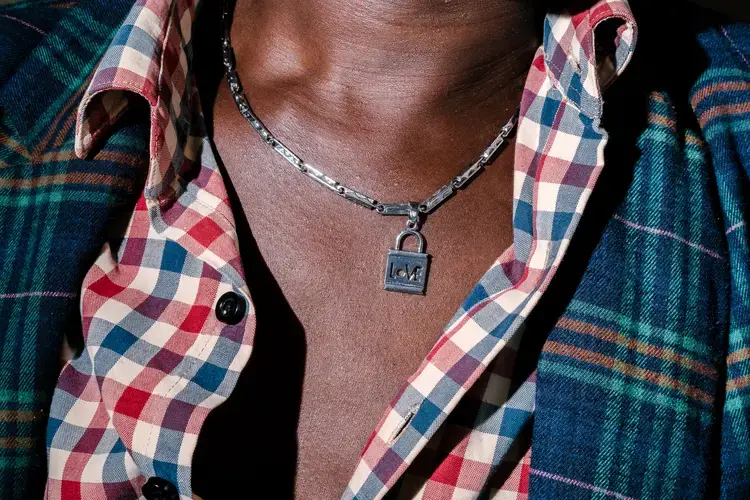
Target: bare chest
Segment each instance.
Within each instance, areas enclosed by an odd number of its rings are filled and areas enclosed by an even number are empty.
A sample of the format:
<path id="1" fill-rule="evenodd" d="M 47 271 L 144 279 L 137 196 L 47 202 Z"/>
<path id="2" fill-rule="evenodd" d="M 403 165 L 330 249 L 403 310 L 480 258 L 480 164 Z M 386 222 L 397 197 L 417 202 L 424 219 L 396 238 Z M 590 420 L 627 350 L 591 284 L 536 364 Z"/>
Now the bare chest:
<path id="1" fill-rule="evenodd" d="M 309 228 L 295 227 L 273 234 L 272 228 L 285 226 L 267 220 L 272 207 L 264 207 L 256 201 L 254 210 L 246 210 L 252 228 L 270 226 L 252 233 L 264 262 L 289 305 L 289 310 L 299 321 L 298 341 L 304 344 L 304 370 L 302 374 L 297 432 L 296 498 L 336 498 L 341 494 L 363 448 L 387 406 L 399 389 L 416 370 L 464 299 L 502 250 L 509 232 L 507 227 L 475 224 L 462 209 L 447 213 L 424 228 L 432 255 L 427 292 L 424 296 L 385 291 L 383 285 L 388 249 L 394 245 L 394 236 L 403 228 L 401 219 L 383 219 L 371 213 L 351 215 L 349 206 L 305 217 L 301 212 L 299 221 L 307 221 Z M 257 335 L 288 335 L 273 326 L 274 318 L 267 318 L 272 324 L 259 330 Z M 505 219 L 510 220 L 510 213 L 499 209 Z M 334 197 L 329 203 L 340 205 L 342 201 Z"/>
<path id="2" fill-rule="evenodd" d="M 218 453 L 237 457 L 221 466 L 236 469 L 230 476 L 243 478 L 234 491 L 228 482 L 226 495 L 241 491 L 241 484 L 274 493 L 276 498 L 339 498 L 366 443 L 390 401 L 418 367 L 470 291 L 511 240 L 512 176 L 508 161 L 500 164 L 428 218 L 423 230 L 431 258 L 426 296 L 384 291 L 383 286 L 388 250 L 394 247 L 396 235 L 404 229 L 405 217 L 384 217 L 336 197 L 264 151 L 238 147 L 230 138 L 217 132 L 216 145 L 227 172 L 234 201 L 243 262 L 256 311 L 257 324 L 253 356 L 229 402 L 213 412 L 201 434 L 195 462 L 196 482 L 216 465 L 211 459 Z M 424 186 L 425 195 L 434 186 Z"/>

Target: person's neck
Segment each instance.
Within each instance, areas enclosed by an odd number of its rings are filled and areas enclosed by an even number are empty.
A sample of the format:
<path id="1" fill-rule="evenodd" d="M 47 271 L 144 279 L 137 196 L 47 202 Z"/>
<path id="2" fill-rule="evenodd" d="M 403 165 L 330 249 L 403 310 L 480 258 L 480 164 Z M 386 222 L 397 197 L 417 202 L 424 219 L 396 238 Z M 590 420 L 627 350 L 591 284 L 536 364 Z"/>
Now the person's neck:
<path id="1" fill-rule="evenodd" d="M 346 110 L 359 112 L 386 107 L 450 107 L 480 104 L 528 69 L 528 54 L 536 46 L 531 0 L 369 0 L 365 2 L 353 2 L 349 0 L 238 0 L 233 31 L 235 48 L 240 58 L 240 69 L 252 68 L 252 84 L 308 93 L 307 97 L 321 99 L 329 113 Z"/>
<path id="2" fill-rule="evenodd" d="M 231 34 L 239 73 L 252 106 L 267 125 L 312 155 L 312 160 L 334 161 L 326 155 L 314 151 L 328 136 L 338 140 L 336 155 L 341 161 L 368 154 L 380 164 L 400 159 L 407 151 L 415 158 L 434 156 L 436 150 L 449 146 L 452 150 L 445 159 L 452 168 L 481 151 L 517 106 L 523 81 L 538 43 L 531 0 L 372 0 L 357 2 L 346 0 L 237 0 Z M 366 136 L 367 151 L 356 151 Z M 303 141 L 314 132 L 317 140 L 309 144 Z"/>

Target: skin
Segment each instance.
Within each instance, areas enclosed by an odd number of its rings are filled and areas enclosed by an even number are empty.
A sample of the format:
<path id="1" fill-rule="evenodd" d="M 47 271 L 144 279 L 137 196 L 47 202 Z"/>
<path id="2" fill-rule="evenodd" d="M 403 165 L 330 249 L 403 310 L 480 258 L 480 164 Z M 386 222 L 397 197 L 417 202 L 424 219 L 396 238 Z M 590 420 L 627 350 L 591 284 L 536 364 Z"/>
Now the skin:
<path id="1" fill-rule="evenodd" d="M 333 499 L 341 496 L 366 443 L 390 401 L 418 367 L 473 286 L 512 241 L 512 145 L 468 187 L 429 216 L 423 230 L 433 262 L 426 297 L 383 291 L 385 257 L 405 223 L 405 217 L 383 217 L 337 197 L 295 171 L 263 142 L 236 110 L 226 85 L 221 85 L 213 108 L 215 146 L 226 171 L 237 218 L 243 262 L 258 314 L 254 355 L 231 399 L 212 413 L 200 437 L 193 468 L 196 494 L 207 498 L 268 498 Z M 420 201 L 457 174 L 486 147 L 518 106 L 526 73 L 537 42 L 531 3 L 519 0 L 371 0 L 365 3 L 342 0 L 238 0 L 232 31 L 238 69 L 251 105 L 271 131 L 302 158 L 339 181 L 384 201 Z"/>

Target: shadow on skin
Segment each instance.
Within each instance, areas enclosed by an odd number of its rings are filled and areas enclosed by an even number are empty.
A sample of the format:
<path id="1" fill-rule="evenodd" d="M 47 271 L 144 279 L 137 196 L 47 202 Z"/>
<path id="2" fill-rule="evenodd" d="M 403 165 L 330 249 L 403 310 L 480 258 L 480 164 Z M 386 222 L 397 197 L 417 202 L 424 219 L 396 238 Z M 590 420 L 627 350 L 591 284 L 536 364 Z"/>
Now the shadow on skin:
<path id="1" fill-rule="evenodd" d="M 193 462 L 193 486 L 195 493 L 205 500 L 252 497 L 282 499 L 293 499 L 297 461 L 297 436 L 306 352 L 305 332 L 263 259 L 255 241 L 234 188 L 218 156 L 214 151 L 223 175 L 236 223 L 241 256 L 251 297 L 256 308 L 256 329 L 252 356 L 239 378 L 236 388 L 225 402 L 210 413 L 200 434 Z M 209 135 L 213 135 L 212 109 L 219 85 L 223 83 L 223 69 L 220 56 L 220 2 L 204 2 L 194 30 L 195 71 Z"/>
<path id="2" fill-rule="evenodd" d="M 193 485 L 196 493 L 206 500 L 233 498 L 246 498 L 251 493 L 261 498 L 293 498 L 297 457 L 297 434 L 306 352 L 305 332 L 265 263 L 253 238 L 233 188 L 225 177 L 236 221 L 242 259 L 251 296 L 256 308 L 256 328 L 252 356 L 239 378 L 236 388 L 225 402 L 210 413 L 201 431 L 194 456 Z"/>

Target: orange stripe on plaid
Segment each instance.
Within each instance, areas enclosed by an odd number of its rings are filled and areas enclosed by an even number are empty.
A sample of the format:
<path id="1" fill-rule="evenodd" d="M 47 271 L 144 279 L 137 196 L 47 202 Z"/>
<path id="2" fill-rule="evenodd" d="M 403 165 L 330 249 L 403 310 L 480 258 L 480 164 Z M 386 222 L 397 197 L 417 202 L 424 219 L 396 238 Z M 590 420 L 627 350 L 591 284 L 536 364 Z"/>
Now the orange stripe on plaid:
<path id="1" fill-rule="evenodd" d="M 648 121 L 654 124 L 667 127 L 672 130 L 676 130 L 676 122 L 672 119 L 666 116 L 657 113 L 650 110 L 648 117 Z"/>
<path id="2" fill-rule="evenodd" d="M 649 382 L 659 386 L 675 390 L 695 400 L 708 404 L 713 403 L 713 397 L 704 391 L 666 375 L 623 362 L 611 357 L 583 349 L 551 341 L 547 341 L 544 347 L 545 352 L 561 355 L 613 370 L 627 376 Z"/>
<path id="3" fill-rule="evenodd" d="M 0 130 L 0 143 L 15 153 L 29 160 L 31 157 L 29 153 L 25 147 L 20 142 L 4 133 Z"/>
<path id="4" fill-rule="evenodd" d="M 713 379 L 717 378 L 717 372 L 714 367 L 687 357 L 669 349 L 654 346 L 628 337 L 615 331 L 589 323 L 564 317 L 558 321 L 556 326 L 571 331 L 582 334 L 589 335 L 602 340 L 616 344 L 644 355 L 654 357 L 678 364 L 685 368 Z"/>
<path id="5" fill-rule="evenodd" d="M 71 113 L 65 121 L 61 127 L 60 130 L 50 148 L 58 148 L 63 146 L 68 137 L 68 132 L 75 127 L 75 123 L 76 117 L 75 113 Z"/>
<path id="6" fill-rule="evenodd" d="M 61 162 L 75 160 L 79 159 L 74 150 L 61 150 L 43 154 L 32 159 L 32 164 L 39 164 L 55 162 Z M 108 161 L 127 164 L 129 165 L 138 164 L 138 159 L 132 155 L 124 153 L 108 151 L 101 151 L 91 160 L 97 160 Z M 144 165 L 147 164 L 145 157 L 144 159 Z"/>
<path id="7" fill-rule="evenodd" d="M 26 411 L 8 410 L 0 411 L 0 422 L 27 422 L 37 420 L 43 416 L 43 412 L 39 411 Z"/>
<path id="8" fill-rule="evenodd" d="M 730 81 L 728 82 L 718 82 L 704 87 L 694 94 L 691 100 L 692 107 L 696 108 L 703 99 L 714 95 L 718 92 L 745 91 L 750 90 L 750 81 Z"/>
<path id="9" fill-rule="evenodd" d="M 6 438 L 0 438 L 0 449 L 7 449 L 30 448 L 35 445 L 35 439 L 26 437 L 25 438 L 17 437 L 8 437 Z"/>
<path id="10" fill-rule="evenodd" d="M 727 366 L 747 360 L 750 356 L 750 348 L 744 348 L 733 352 L 727 356 L 726 360 Z"/>
<path id="11" fill-rule="evenodd" d="M 74 123 L 75 117 L 75 113 L 69 112 L 78 106 L 81 100 L 82 95 L 87 87 L 91 77 L 89 77 L 73 95 L 67 101 L 49 128 L 48 132 L 39 142 L 34 151 L 34 156 L 38 156 L 43 151 L 48 148 L 48 146 L 53 137 L 57 138 L 53 147 L 57 147 L 61 146 L 71 126 L 68 122 Z M 58 123 L 65 118 L 67 126 L 63 126 L 62 129 L 58 130 Z"/>
<path id="12" fill-rule="evenodd" d="M 693 132 L 688 130 L 685 136 L 685 142 L 701 147 L 705 147 L 705 141 L 701 137 L 697 135 Z"/>
<path id="13" fill-rule="evenodd" d="M 649 99 L 653 101 L 657 101 L 661 103 L 667 104 L 667 101 L 664 93 L 662 92 L 653 92 L 649 94 Z"/>
<path id="14" fill-rule="evenodd" d="M 47 176 L 43 176 L 27 179 L 0 179 L 0 188 L 18 189 L 27 188 L 34 188 L 52 185 L 75 184 L 106 185 L 113 186 L 119 188 L 127 188 L 131 186 L 131 182 L 120 177 L 102 174 L 84 173 L 72 173 L 70 174 L 60 174 Z"/>
<path id="15" fill-rule="evenodd" d="M 728 380 L 726 386 L 726 393 L 739 390 L 744 388 L 750 385 L 750 375 L 744 375 L 746 376 L 737 377 L 733 379 Z"/>
<path id="16" fill-rule="evenodd" d="M 705 127 L 710 120 L 716 117 L 727 115 L 738 115 L 750 113 L 750 102 L 739 103 L 717 106 L 712 107 L 703 112 L 699 117 L 700 126 Z"/>

